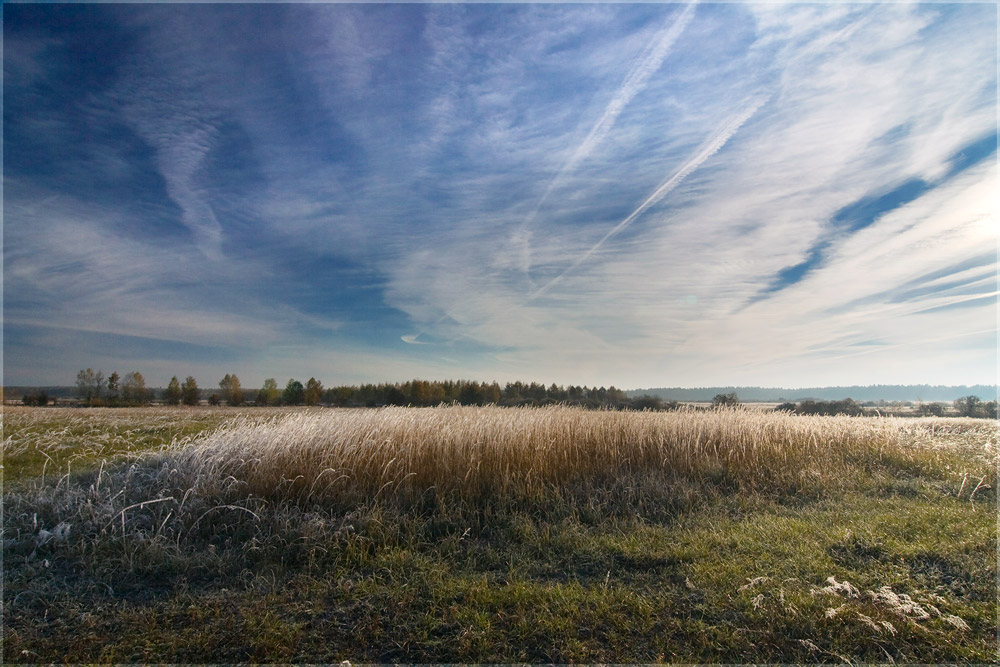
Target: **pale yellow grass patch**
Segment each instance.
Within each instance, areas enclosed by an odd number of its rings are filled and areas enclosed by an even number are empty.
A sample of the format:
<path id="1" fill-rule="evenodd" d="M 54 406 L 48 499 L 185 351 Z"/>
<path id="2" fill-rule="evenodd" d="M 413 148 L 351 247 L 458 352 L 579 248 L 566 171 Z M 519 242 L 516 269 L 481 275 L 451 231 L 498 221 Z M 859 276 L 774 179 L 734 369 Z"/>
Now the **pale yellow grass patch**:
<path id="1" fill-rule="evenodd" d="M 928 431 L 898 419 L 838 417 L 810 417 L 740 410 L 655 412 L 605 412 L 550 405 L 544 408 L 444 407 L 426 409 L 326 410 L 293 414 L 270 420 L 251 419 L 234 422 L 177 452 L 177 467 L 196 484 L 262 497 L 346 500 L 350 497 L 401 498 L 430 493 L 467 499 L 496 494 L 536 495 L 543 490 L 581 482 L 598 483 L 656 475 L 664 480 L 686 478 L 734 488 L 765 489 L 774 484 L 786 491 L 818 480 L 835 481 L 859 465 L 876 465 L 885 458 L 908 460 L 927 455 Z"/>

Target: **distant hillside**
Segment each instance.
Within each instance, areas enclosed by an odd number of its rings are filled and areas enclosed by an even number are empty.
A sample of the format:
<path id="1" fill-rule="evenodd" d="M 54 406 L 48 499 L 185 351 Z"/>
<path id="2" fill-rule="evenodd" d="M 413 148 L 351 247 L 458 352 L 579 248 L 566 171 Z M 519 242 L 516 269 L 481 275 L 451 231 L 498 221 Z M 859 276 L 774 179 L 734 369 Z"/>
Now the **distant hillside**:
<path id="1" fill-rule="evenodd" d="M 715 395 L 735 392 L 741 401 L 759 402 L 797 401 L 806 399 L 829 400 L 841 400 L 849 397 L 857 401 L 894 401 L 949 402 L 964 396 L 975 395 L 984 400 L 994 400 L 997 396 L 997 386 L 986 385 L 958 386 L 930 385 L 871 385 L 867 386 L 815 387 L 795 389 L 772 387 L 714 387 L 692 388 L 671 387 L 630 390 L 626 392 L 629 398 L 646 394 L 657 396 L 665 400 L 688 401 L 711 401 Z"/>

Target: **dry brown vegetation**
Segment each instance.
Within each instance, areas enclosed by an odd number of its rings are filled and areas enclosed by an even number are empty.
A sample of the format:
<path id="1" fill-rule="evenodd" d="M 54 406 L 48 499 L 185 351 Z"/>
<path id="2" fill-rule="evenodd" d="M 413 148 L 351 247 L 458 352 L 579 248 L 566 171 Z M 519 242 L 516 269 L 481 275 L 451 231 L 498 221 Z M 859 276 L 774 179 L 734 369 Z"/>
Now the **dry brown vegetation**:
<path id="1" fill-rule="evenodd" d="M 899 419 L 806 417 L 731 409 L 658 413 L 599 412 L 563 407 L 508 409 L 489 407 L 445 407 L 432 409 L 386 408 L 372 411 L 334 410 L 300 413 L 266 421 L 254 418 L 233 422 L 173 454 L 175 469 L 203 494 L 350 504 L 380 498 L 388 502 L 426 502 L 428 498 L 472 503 L 492 499 L 517 498 L 534 499 L 573 488 L 618 487 L 653 477 L 658 483 L 693 492 L 712 486 L 757 493 L 809 493 L 850 484 L 850 474 L 860 468 L 894 467 L 916 471 L 932 465 L 957 444 L 973 441 L 984 463 L 995 453 L 995 428 L 961 420 L 926 422 Z"/>
<path id="2" fill-rule="evenodd" d="M 597 412 L 571 408 L 428 408 L 248 410 L 175 408 L 130 410 L 15 409 L 4 412 L 4 650 L 9 661 L 134 662 L 390 662 L 653 662 L 822 662 L 826 661 L 981 662 L 996 654 L 996 423 L 984 420 L 809 417 L 737 409 L 659 413 Z"/>

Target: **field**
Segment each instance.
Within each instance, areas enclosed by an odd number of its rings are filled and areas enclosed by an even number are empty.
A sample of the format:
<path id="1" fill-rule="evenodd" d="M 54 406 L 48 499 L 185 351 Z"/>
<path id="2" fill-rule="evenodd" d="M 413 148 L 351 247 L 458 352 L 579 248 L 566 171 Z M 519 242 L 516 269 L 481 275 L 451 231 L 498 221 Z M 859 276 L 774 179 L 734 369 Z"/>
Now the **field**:
<path id="1" fill-rule="evenodd" d="M 272 662 L 668 662 L 672 663 L 829 662 L 991 663 L 997 660 L 997 424 L 993 420 L 808 417 L 736 409 L 658 413 L 587 411 L 562 407 L 522 409 L 442 407 L 365 409 L 4 409 L 3 662 Z"/>

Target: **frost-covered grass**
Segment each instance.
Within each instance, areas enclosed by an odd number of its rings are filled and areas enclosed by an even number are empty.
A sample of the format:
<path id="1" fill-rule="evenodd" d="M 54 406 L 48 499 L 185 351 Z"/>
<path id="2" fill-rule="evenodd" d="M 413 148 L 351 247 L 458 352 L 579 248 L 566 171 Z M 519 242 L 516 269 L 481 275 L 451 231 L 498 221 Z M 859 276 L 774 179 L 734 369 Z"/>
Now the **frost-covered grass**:
<path id="1" fill-rule="evenodd" d="M 155 410 L 99 411 L 24 409 L 5 413 L 5 465 L 37 452 L 66 463 L 41 470 L 23 464 L 4 498 L 4 658 L 6 662 L 341 662 L 569 662 L 987 662 L 996 658 L 996 424 L 979 420 L 802 417 L 746 411 L 647 413 L 588 412 L 570 408 L 458 408 L 335 410 Z"/>

